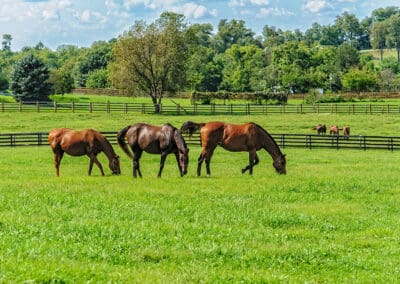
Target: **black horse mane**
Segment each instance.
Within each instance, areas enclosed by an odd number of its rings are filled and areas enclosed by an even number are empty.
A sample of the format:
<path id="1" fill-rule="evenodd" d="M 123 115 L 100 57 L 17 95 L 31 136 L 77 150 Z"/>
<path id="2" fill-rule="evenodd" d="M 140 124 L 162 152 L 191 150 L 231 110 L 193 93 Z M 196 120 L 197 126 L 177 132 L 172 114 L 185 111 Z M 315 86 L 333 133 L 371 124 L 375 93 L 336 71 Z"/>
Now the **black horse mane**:
<path id="1" fill-rule="evenodd" d="M 257 124 L 255 124 L 257 128 L 267 135 L 278 150 L 279 154 L 282 155 L 283 155 L 279 147 L 276 142 L 273 138 L 264 128 Z"/>

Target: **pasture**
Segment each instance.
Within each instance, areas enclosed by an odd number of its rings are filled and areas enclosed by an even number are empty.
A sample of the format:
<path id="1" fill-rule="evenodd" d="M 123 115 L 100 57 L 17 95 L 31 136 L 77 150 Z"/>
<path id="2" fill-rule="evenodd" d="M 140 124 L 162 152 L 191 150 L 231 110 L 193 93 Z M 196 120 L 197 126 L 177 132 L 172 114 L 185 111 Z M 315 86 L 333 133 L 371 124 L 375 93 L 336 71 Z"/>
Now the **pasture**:
<path id="1" fill-rule="evenodd" d="M 103 178 L 95 167 L 91 177 L 87 176 L 88 158 L 65 156 L 60 166 L 60 177 L 56 178 L 51 149 L 46 146 L 36 147 L 0 148 L 0 189 L 0 282 L 96 282 L 178 283 L 199 282 L 326 282 L 379 283 L 396 282 L 400 276 L 400 220 L 399 216 L 400 186 L 398 175 L 400 168 L 400 152 L 381 151 L 282 149 L 287 156 L 287 176 L 275 174 L 270 156 L 265 152 L 260 152 L 260 164 L 255 167 L 253 176 L 240 174 L 240 170 L 248 161 L 247 153 L 230 153 L 217 148 L 211 163 L 211 177 L 196 177 L 196 163 L 201 147 L 191 145 L 188 176 L 180 178 L 174 157 L 168 156 L 161 180 L 156 178 L 160 156 L 144 154 L 141 161 L 143 179 L 133 179 L 131 162 L 115 144 L 114 148 L 121 156 L 122 176 L 111 176 L 104 154 L 99 155 L 107 176 Z M 168 121 L 176 126 L 189 119 L 196 121 L 223 120 L 237 123 L 255 121 L 272 133 L 313 133 L 311 127 L 318 123 L 350 125 L 355 134 L 397 135 L 400 129 L 400 117 L 391 115 L 360 116 L 356 115 L 288 115 L 199 117 L 109 114 L 24 113 L 1 113 L 1 133 L 14 132 L 47 131 L 54 127 L 93 128 L 102 131 L 118 130 L 129 124 L 142 121 L 158 124 Z"/>

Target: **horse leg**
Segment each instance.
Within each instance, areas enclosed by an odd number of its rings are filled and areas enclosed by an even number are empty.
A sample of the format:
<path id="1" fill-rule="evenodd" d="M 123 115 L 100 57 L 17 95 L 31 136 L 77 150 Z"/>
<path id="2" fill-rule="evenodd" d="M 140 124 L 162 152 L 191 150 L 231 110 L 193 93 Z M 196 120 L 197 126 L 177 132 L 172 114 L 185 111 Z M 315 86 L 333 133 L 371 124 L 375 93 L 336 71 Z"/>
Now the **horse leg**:
<path id="1" fill-rule="evenodd" d="M 91 154 L 89 155 L 90 159 L 88 175 L 90 176 L 92 171 L 93 163 L 95 163 L 99 168 L 101 172 L 102 176 L 104 176 L 105 175 L 103 169 L 102 165 L 101 164 L 98 160 L 96 155 L 95 154 Z"/>
<path id="2" fill-rule="evenodd" d="M 135 152 L 134 150 L 133 167 L 133 177 L 136 178 L 137 176 L 137 172 L 139 175 L 139 177 L 143 178 L 140 170 L 140 165 L 139 161 L 143 151 L 141 150 L 136 150 Z"/>
<path id="3" fill-rule="evenodd" d="M 253 167 L 259 163 L 259 159 L 257 153 L 249 152 L 249 165 L 242 169 L 242 174 L 244 174 L 248 169 L 249 171 L 250 169 L 249 174 L 252 174 L 252 171 Z"/>
<path id="4" fill-rule="evenodd" d="M 167 153 L 166 152 L 162 152 L 161 155 L 160 166 L 159 171 L 157 177 L 160 178 L 161 178 L 161 174 L 164 167 L 165 162 L 167 155 Z"/>
<path id="5" fill-rule="evenodd" d="M 204 156 L 203 153 L 201 153 L 198 159 L 197 175 L 198 176 L 200 176 L 201 172 L 201 167 L 204 160 Z"/>
<path id="6" fill-rule="evenodd" d="M 64 152 L 62 151 L 56 151 L 58 152 L 54 152 L 54 163 L 56 170 L 56 175 L 58 178 L 59 174 L 59 168 L 61 161 L 61 160 L 63 157 Z"/>
<path id="7" fill-rule="evenodd" d="M 178 169 L 182 178 L 183 174 L 180 164 L 179 155 L 178 153 L 177 153 L 175 153 L 176 161 L 177 161 Z"/>

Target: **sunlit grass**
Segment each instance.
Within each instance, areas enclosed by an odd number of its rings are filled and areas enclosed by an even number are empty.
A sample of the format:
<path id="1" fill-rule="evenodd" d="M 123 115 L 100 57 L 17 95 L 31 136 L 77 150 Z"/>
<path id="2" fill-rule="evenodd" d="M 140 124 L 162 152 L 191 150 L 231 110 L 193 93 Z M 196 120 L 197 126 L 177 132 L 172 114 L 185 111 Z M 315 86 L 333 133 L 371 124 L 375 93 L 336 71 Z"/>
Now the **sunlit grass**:
<path id="1" fill-rule="evenodd" d="M 94 282 L 263 282 L 267 281 L 300 282 L 396 282 L 400 274 L 398 267 L 400 222 L 399 218 L 400 184 L 398 178 L 400 153 L 387 151 L 313 150 L 283 149 L 288 158 L 287 175 L 282 177 L 274 172 L 269 155 L 260 151 L 260 164 L 255 167 L 253 176 L 240 174 L 240 170 L 248 161 L 246 153 L 231 153 L 218 148 L 211 162 L 211 177 L 196 177 L 196 160 L 201 148 L 191 147 L 189 174 L 181 179 L 174 158 L 168 157 L 161 180 L 156 178 L 160 156 L 144 154 L 141 161 L 143 179 L 131 178 L 131 161 L 116 147 L 121 156 L 122 176 L 111 176 L 104 155 L 99 156 L 106 169 L 106 177 L 101 177 L 97 167 L 93 171 L 93 176 L 87 177 L 88 158 L 65 156 L 61 164 L 60 177 L 56 177 L 50 147 L 0 148 L 0 172 L 4 173 L 0 183 L 1 193 L 0 226 L 0 280 L 7 282 L 37 281 Z"/>

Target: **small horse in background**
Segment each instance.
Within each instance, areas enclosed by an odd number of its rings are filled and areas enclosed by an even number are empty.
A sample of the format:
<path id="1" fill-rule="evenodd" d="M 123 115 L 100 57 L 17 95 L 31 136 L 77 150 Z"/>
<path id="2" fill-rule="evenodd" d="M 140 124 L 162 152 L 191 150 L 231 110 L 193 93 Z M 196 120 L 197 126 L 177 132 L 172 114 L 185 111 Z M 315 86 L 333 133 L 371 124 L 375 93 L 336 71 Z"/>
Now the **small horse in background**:
<path id="1" fill-rule="evenodd" d="M 97 158 L 97 156 L 100 152 L 104 152 L 109 161 L 109 167 L 113 174 L 119 174 L 121 173 L 120 169 L 119 156 L 115 153 L 113 148 L 109 141 L 99 132 L 92 129 L 88 129 L 77 131 L 67 128 L 60 128 L 51 130 L 48 136 L 48 140 L 54 154 L 54 162 L 56 170 L 56 176 L 59 176 L 59 167 L 64 154 L 66 153 L 72 156 L 80 156 L 87 155 L 90 159 L 88 174 L 90 177 L 94 162 L 100 169 L 102 176 L 104 176 L 104 172 L 101 164 Z"/>
<path id="2" fill-rule="evenodd" d="M 332 125 L 329 127 L 330 135 L 339 135 L 339 129 L 337 125 Z"/>
<path id="3" fill-rule="evenodd" d="M 311 129 L 316 130 L 318 135 L 326 135 L 326 131 L 327 129 L 325 124 L 321 125 L 323 124 L 319 124 Z"/>
<path id="4" fill-rule="evenodd" d="M 350 127 L 348 126 L 343 126 L 343 135 L 344 139 L 349 139 L 350 133 Z"/>
<path id="5" fill-rule="evenodd" d="M 286 174 L 286 162 L 285 155 L 281 153 L 280 149 L 270 134 L 260 126 L 254 123 L 248 123 L 240 125 L 220 122 L 196 123 L 188 121 L 181 126 L 181 131 L 191 134 L 200 128 L 200 135 L 201 139 L 202 151 L 198 159 L 197 176 L 201 175 L 201 165 L 205 160 L 207 176 L 210 176 L 210 161 L 216 147 L 219 145 L 228 151 L 235 152 L 245 151 L 249 152 L 249 165 L 242 169 L 242 174 L 248 170 L 251 175 L 253 171 L 253 167 L 259 163 L 259 159 L 256 152 L 261 149 L 265 149 L 270 154 L 273 159 L 273 165 L 276 171 L 281 174 Z"/>
<path id="6" fill-rule="evenodd" d="M 141 178 L 142 176 L 139 161 L 143 151 L 152 154 L 161 154 L 160 169 L 159 167 L 158 177 L 161 177 L 162 172 L 167 155 L 171 153 L 175 154 L 181 176 L 186 175 L 189 160 L 188 155 L 189 150 L 180 131 L 168 123 L 161 126 L 156 126 L 143 123 L 137 123 L 139 124 L 129 125 L 118 132 L 117 137 L 118 144 L 121 148 L 133 161 L 133 177 L 137 178 L 137 172 Z M 131 151 L 127 148 L 129 143 Z M 128 142 L 128 144 L 126 143 L 125 138 Z"/>

